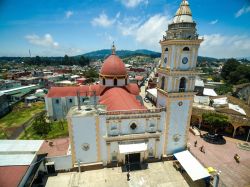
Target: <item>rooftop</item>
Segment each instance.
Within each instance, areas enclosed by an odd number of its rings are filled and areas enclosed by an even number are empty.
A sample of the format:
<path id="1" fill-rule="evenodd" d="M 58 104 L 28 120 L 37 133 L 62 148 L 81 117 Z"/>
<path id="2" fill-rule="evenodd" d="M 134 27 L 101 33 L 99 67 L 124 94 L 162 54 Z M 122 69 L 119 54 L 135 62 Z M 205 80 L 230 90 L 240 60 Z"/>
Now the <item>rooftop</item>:
<path id="1" fill-rule="evenodd" d="M 38 154 L 43 154 L 47 153 L 47 157 L 61 156 L 66 155 L 68 154 L 69 148 L 69 138 L 57 138 L 59 139 L 48 140 L 44 141 L 39 151 L 38 150 Z"/>
<path id="2" fill-rule="evenodd" d="M 43 141 L 44 140 L 0 140 L 0 154 L 4 152 L 4 153 L 13 152 L 35 152 L 39 150 L 41 145 L 42 145 Z"/>
<path id="3" fill-rule="evenodd" d="M 43 140 L 0 140 L 0 166 L 4 166 L 21 165 L 30 165 L 32 162 L 36 154 L 36 153 L 40 148 L 43 142 Z"/>
<path id="4" fill-rule="evenodd" d="M 0 186 L 3 187 L 14 187 L 18 186 L 18 185 L 22 179 L 29 167 L 30 166 L 0 166 Z M 7 179 L 9 180 L 6 180 Z"/>
<path id="5" fill-rule="evenodd" d="M 108 187 L 117 186 L 121 187 L 146 186 L 157 186 L 166 187 L 164 186 L 173 187 L 188 187 L 190 186 L 195 187 L 204 186 L 204 182 L 200 180 L 195 182 L 194 182 L 188 177 L 186 173 L 182 173 L 176 170 L 173 166 L 173 161 L 166 161 L 168 162 L 163 162 L 149 163 L 147 169 L 135 171 L 130 171 L 130 181 L 127 181 L 127 172 L 123 172 L 121 167 L 107 168 L 89 171 L 85 171 L 80 173 L 74 172 L 60 173 L 56 176 L 49 177 L 45 186 L 48 187 L 60 186 L 61 187 L 76 186 L 83 187 L 87 186 L 98 187 Z"/>
<path id="6" fill-rule="evenodd" d="M 121 110 L 133 110 L 142 109 L 146 109 L 139 100 L 136 99 L 136 96 L 126 91 L 125 89 L 117 87 L 115 87 L 106 91 L 100 98 L 100 104 L 106 105 L 108 111 Z"/>

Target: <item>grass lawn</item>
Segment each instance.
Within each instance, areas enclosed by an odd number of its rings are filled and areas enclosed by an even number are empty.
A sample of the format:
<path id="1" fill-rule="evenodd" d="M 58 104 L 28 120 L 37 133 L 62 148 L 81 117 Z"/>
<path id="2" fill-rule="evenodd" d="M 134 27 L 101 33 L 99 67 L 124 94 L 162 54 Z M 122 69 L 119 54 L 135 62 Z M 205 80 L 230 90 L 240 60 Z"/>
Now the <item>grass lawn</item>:
<path id="1" fill-rule="evenodd" d="M 47 135 L 41 136 L 37 134 L 36 133 L 34 130 L 32 125 L 28 128 L 26 129 L 26 133 L 23 132 L 19 137 L 18 139 L 52 139 L 62 137 L 67 137 L 68 135 L 68 125 L 66 120 L 62 121 L 62 123 L 58 121 L 51 122 L 50 124 L 46 124 L 49 125 L 51 129 Z M 62 127 L 63 124 L 63 129 Z"/>
<path id="2" fill-rule="evenodd" d="M 21 102 L 15 106 L 12 111 L 0 119 L 0 139 L 7 139 L 15 130 L 15 129 L 19 127 L 30 119 L 35 115 L 45 110 L 45 106 L 44 102 L 40 102 L 32 103 L 31 105 L 27 106 L 22 102 Z M 4 130 L 5 132 L 5 133 L 3 132 Z"/>
<path id="3" fill-rule="evenodd" d="M 2 118 L 0 120 L 0 128 L 7 128 L 14 127 L 18 127 L 28 120 L 34 115 L 44 110 L 45 110 L 45 106 L 44 102 L 40 102 L 32 103 L 31 106 L 26 107 L 24 103 L 22 102 L 21 102 L 13 108 L 13 110 L 8 114 Z M 0 133 L 1 135 L 1 131 Z"/>

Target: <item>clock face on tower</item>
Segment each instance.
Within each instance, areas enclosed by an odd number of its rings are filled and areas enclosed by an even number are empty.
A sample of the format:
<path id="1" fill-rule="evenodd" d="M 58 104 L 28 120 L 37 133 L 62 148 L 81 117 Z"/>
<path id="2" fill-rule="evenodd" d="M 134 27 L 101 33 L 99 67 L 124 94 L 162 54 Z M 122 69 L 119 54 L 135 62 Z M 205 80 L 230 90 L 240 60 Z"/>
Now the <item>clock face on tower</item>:
<path id="1" fill-rule="evenodd" d="M 164 63 L 167 63 L 167 57 L 164 58 Z"/>
<path id="2" fill-rule="evenodd" d="M 184 64 L 187 64 L 188 62 L 188 58 L 186 57 L 185 56 L 182 60 L 183 65 Z"/>

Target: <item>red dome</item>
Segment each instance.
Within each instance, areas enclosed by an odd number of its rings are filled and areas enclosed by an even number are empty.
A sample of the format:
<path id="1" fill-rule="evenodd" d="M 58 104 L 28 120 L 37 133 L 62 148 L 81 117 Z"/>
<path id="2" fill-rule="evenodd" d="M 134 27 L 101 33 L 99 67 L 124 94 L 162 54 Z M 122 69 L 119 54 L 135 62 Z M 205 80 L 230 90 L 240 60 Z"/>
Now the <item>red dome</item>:
<path id="1" fill-rule="evenodd" d="M 104 62 L 101 69 L 100 74 L 103 75 L 125 75 L 123 76 L 127 75 L 127 72 L 124 64 L 122 60 L 117 56 L 113 54 L 109 56 Z"/>

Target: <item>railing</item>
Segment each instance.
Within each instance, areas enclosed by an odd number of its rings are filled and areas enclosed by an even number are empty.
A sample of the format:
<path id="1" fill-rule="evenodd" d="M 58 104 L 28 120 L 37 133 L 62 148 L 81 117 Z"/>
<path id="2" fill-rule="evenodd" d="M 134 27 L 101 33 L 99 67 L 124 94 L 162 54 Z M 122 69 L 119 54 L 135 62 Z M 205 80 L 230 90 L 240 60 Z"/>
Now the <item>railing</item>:
<path id="1" fill-rule="evenodd" d="M 109 111 L 103 111 L 98 114 L 103 115 L 122 115 L 126 114 L 124 115 L 133 114 L 138 114 L 153 113 L 159 113 L 163 111 L 167 111 L 166 110 L 165 106 L 164 108 L 148 109 L 143 109 L 129 110 L 125 110 Z"/>

